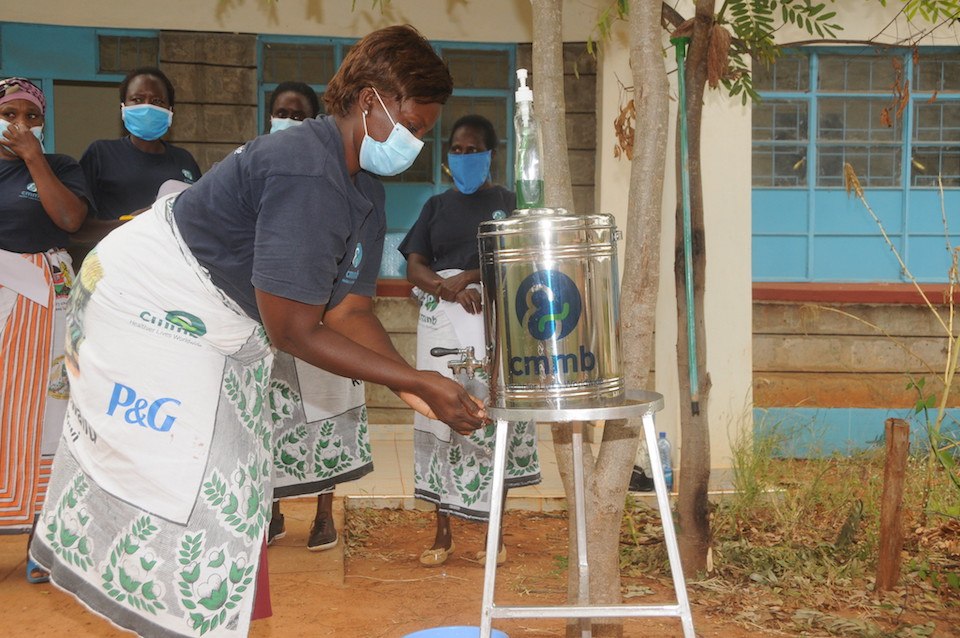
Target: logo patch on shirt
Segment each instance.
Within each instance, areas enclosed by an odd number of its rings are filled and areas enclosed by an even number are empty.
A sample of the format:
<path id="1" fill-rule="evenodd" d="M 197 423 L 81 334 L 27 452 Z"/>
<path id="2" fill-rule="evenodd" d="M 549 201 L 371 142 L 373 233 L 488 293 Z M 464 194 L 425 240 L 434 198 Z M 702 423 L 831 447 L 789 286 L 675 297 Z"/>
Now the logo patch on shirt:
<path id="1" fill-rule="evenodd" d="M 186 182 L 193 183 L 195 180 L 195 178 L 190 170 L 184 169 L 181 170 L 181 171 L 184 178 Z"/>
<path id="2" fill-rule="evenodd" d="M 19 197 L 24 199 L 39 200 L 39 196 L 37 193 L 37 188 L 35 182 L 30 182 L 20 194 Z"/>
<path id="3" fill-rule="evenodd" d="M 359 275 L 359 267 L 362 261 L 363 255 L 362 244 L 358 242 L 355 249 L 351 264 L 351 268 L 347 270 L 344 276 L 344 281 L 351 284 L 355 282 Z"/>

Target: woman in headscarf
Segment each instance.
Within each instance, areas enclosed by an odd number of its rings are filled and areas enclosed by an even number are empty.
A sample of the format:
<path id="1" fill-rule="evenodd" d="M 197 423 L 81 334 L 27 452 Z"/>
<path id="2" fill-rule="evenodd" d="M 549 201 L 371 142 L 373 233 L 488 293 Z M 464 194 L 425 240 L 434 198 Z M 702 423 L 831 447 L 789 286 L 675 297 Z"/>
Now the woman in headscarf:
<path id="1" fill-rule="evenodd" d="M 88 212 L 88 196 L 84 176 L 76 160 L 64 155 L 44 153 L 42 142 L 47 102 L 40 88 L 25 78 L 16 77 L 0 80 L 0 532 L 14 530 L 28 531 L 40 510 L 64 416 L 68 387 L 63 362 L 63 316 L 73 276 L 70 260 L 64 249 L 70 233 L 80 227 Z M 28 579 L 39 580 L 44 575 L 32 565 L 28 565 Z"/>
<path id="2" fill-rule="evenodd" d="M 393 26 L 370 33 L 351 49 L 323 95 L 328 114 L 278 135 L 262 135 L 229 154 L 193 186 L 166 197 L 104 239 L 86 259 L 69 307 L 67 356 L 72 393 L 41 524 L 31 546 L 31 557 L 51 571 L 51 580 L 118 625 L 151 636 L 246 636 L 250 622 L 270 513 L 275 418 L 268 391 L 275 348 L 341 376 L 387 385 L 411 406 L 466 434 L 487 422 L 481 403 L 453 381 L 407 365 L 371 309 L 385 231 L 384 189 L 374 175 L 394 175 L 412 166 L 453 87 L 449 72 L 428 41 L 410 26 Z"/>

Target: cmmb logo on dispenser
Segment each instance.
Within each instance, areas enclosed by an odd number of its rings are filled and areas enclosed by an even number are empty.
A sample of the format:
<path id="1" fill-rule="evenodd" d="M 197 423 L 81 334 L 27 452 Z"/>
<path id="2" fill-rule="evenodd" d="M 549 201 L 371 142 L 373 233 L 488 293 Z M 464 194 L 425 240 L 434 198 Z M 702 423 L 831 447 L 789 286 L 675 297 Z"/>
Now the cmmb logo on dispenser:
<path id="1" fill-rule="evenodd" d="M 538 354 L 510 357 L 510 373 L 515 376 L 553 374 L 593 370 L 596 365 L 596 356 L 580 344 L 576 352 L 562 352 L 561 340 L 573 331 L 581 318 L 582 308 L 582 296 L 574 281 L 564 273 L 554 270 L 541 270 L 528 275 L 521 283 L 517 290 L 514 305 L 518 321 L 525 331 L 538 341 L 549 341 L 556 345 L 552 348 L 540 349 Z"/>

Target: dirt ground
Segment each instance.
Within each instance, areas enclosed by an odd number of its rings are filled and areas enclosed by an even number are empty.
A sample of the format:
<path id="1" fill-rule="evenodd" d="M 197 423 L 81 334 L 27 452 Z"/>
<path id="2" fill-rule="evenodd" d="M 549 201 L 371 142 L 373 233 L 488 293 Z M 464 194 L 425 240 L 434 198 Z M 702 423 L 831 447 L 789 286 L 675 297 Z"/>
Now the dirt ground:
<path id="1" fill-rule="evenodd" d="M 423 568 L 416 560 L 422 550 L 432 544 L 434 519 L 428 512 L 386 510 L 347 512 L 349 532 L 347 542 L 328 552 L 310 553 L 304 547 L 314 504 L 309 501 L 283 502 L 288 534 L 269 549 L 273 617 L 252 623 L 252 638 L 284 637 L 397 638 L 430 627 L 479 624 L 484 567 L 474 558 L 483 543 L 485 526 L 454 520 L 455 553 L 443 567 Z M 558 604 L 565 595 L 566 520 L 564 516 L 509 511 L 504 522 L 507 563 L 498 569 L 497 604 Z M 127 636 L 51 585 L 28 585 L 23 578 L 25 536 L 0 536 L 0 597 L 4 610 L 3 636 L 68 636 L 72 638 Z M 787 635 L 734 623 L 723 606 L 706 602 L 695 587 L 690 589 L 696 633 L 702 637 L 744 638 Z M 497 620 L 493 625 L 513 638 L 563 636 L 563 620 Z M 674 601 L 670 580 L 642 578 L 625 580 L 624 589 L 634 604 Z M 626 620 L 624 635 L 630 638 L 642 636 L 674 637 L 682 635 L 678 619 L 645 618 Z M 935 636 L 953 636 L 957 619 L 940 618 Z M 343 518 L 342 502 L 337 503 L 336 516 Z"/>

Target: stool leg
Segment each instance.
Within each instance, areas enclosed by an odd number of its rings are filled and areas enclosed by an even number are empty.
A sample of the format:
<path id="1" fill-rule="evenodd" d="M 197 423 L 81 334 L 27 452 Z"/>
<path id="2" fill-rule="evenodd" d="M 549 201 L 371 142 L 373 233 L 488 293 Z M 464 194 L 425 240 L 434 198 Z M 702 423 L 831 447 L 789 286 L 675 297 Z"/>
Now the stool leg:
<path id="1" fill-rule="evenodd" d="M 642 419 L 646 444 L 651 457 L 651 466 L 667 551 L 678 604 L 683 632 L 685 638 L 695 638 L 691 610 L 687 594 L 679 551 L 663 469 L 656 454 L 657 446 L 653 414 L 645 414 Z"/>
<path id="2" fill-rule="evenodd" d="M 503 500 L 503 488 L 505 477 L 506 454 L 508 430 L 508 422 L 504 420 L 496 420 L 496 430 L 493 473 L 491 485 L 490 510 L 487 536 L 480 634 L 480 638 L 490 638 L 492 630 L 492 617 L 494 606 L 494 594 L 502 512 L 505 504 Z"/>
<path id="3" fill-rule="evenodd" d="M 578 605 L 585 606 L 590 605 L 589 564 L 588 566 L 585 504 L 585 494 L 583 470 L 583 423 L 575 420 L 572 424 L 572 440 L 575 512 L 576 520 L 576 534 L 578 565 Z M 582 638 L 592 638 L 591 622 L 590 618 L 581 618 L 580 623 Z"/>

